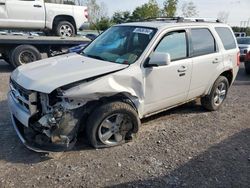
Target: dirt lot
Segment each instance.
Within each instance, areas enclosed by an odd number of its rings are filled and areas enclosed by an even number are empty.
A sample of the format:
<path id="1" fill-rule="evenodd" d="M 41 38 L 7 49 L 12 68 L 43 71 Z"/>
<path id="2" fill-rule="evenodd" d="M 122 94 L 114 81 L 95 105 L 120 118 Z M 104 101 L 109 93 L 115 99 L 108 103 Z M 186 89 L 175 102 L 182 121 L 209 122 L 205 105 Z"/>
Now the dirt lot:
<path id="1" fill-rule="evenodd" d="M 191 103 L 160 114 L 144 120 L 136 139 L 132 142 L 115 148 L 95 150 L 84 144 L 84 139 L 80 140 L 76 148 L 72 151 L 62 153 L 40 154 L 30 151 L 21 144 L 12 127 L 6 99 L 9 75 L 13 68 L 1 61 L 0 66 L 0 187 L 116 187 L 237 187 L 250 187 L 250 76 L 246 76 L 242 67 L 236 81 L 231 89 L 228 97 L 222 109 L 217 112 L 208 112 L 202 109 L 198 103 Z"/>

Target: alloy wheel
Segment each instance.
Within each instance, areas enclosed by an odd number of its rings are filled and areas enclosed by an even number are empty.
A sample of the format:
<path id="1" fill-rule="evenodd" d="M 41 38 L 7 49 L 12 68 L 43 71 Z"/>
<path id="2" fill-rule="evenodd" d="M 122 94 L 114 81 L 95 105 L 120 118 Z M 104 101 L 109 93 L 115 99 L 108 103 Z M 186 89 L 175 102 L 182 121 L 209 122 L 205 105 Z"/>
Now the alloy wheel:
<path id="1" fill-rule="evenodd" d="M 221 105 L 221 104 L 224 100 L 226 97 L 227 90 L 226 89 L 226 84 L 223 82 L 221 82 L 216 89 L 214 95 L 214 104 L 217 106 Z"/>
<path id="2" fill-rule="evenodd" d="M 114 146 L 120 144 L 124 139 L 128 130 L 130 130 L 132 126 L 132 121 L 130 117 L 128 115 L 120 113 L 118 113 L 109 116 L 103 120 L 100 126 L 99 125 L 98 136 L 99 138 L 102 143 L 109 146 Z"/>

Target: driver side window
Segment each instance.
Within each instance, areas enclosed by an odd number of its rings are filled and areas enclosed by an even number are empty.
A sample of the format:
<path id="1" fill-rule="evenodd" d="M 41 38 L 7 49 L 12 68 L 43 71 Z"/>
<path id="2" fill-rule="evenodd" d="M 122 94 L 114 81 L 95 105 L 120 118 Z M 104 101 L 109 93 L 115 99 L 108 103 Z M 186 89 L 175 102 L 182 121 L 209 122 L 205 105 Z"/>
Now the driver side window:
<path id="1" fill-rule="evenodd" d="M 126 35 L 122 36 L 119 35 L 119 34 L 113 33 L 115 34 L 104 39 L 105 43 L 105 47 L 109 49 L 110 51 L 116 49 L 116 50 L 120 48 L 125 44 L 127 37 Z"/>
<path id="2" fill-rule="evenodd" d="M 184 30 L 182 31 L 176 31 L 168 33 L 165 35 L 158 45 L 155 50 L 155 52 L 168 53 L 170 54 L 171 60 L 172 61 L 183 59 L 187 57 L 187 43 L 186 34 Z"/>

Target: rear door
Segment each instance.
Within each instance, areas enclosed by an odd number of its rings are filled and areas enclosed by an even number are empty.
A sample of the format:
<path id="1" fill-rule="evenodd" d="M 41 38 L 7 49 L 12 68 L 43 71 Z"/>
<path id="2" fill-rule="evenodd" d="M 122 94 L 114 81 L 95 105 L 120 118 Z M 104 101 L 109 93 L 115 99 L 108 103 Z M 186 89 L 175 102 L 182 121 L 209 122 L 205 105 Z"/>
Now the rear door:
<path id="1" fill-rule="evenodd" d="M 216 74 L 221 70 L 222 70 L 224 66 L 222 53 L 220 52 L 218 48 L 217 43 L 210 29 L 208 28 L 192 28 L 191 30 L 190 28 L 191 47 L 191 51 L 193 63 L 192 76 L 188 98 L 189 99 L 191 99 L 200 96 L 204 94 L 211 83 L 211 81 Z"/>
<path id="2" fill-rule="evenodd" d="M 9 28 L 24 28 L 41 29 L 45 27 L 45 11 L 44 2 L 41 0 L 6 0 L 5 7 L 7 13 L 7 17 L 6 24 Z"/>

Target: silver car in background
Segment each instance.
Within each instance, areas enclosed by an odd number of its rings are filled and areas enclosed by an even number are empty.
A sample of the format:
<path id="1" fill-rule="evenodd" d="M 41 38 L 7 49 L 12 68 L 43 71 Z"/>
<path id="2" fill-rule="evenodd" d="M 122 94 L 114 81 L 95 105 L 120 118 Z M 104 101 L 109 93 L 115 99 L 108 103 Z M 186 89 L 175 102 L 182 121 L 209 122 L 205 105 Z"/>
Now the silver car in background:
<path id="1" fill-rule="evenodd" d="M 240 50 L 240 54 L 241 54 L 240 58 L 241 62 L 244 62 L 245 66 L 246 73 L 249 74 L 250 74 L 250 37 L 238 37 L 237 40 Z"/>

